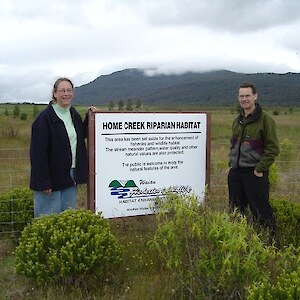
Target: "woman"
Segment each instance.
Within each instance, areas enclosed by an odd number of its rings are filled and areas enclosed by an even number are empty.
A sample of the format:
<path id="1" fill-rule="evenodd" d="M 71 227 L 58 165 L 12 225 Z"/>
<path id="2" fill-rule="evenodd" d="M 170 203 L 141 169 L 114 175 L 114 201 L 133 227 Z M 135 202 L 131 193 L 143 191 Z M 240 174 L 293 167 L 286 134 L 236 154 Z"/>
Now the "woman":
<path id="1" fill-rule="evenodd" d="M 87 117 L 83 123 L 82 118 L 71 104 L 74 94 L 74 87 L 72 82 L 67 78 L 60 78 L 54 83 L 52 95 L 52 100 L 44 111 L 41 112 L 32 125 L 30 150 L 31 170 L 30 187 L 34 192 L 34 216 L 37 217 L 44 215 L 61 212 L 69 208 L 76 208 L 77 198 L 77 184 L 87 183 L 88 175 L 88 169 L 87 152 L 85 143 L 85 139 L 87 135 Z"/>

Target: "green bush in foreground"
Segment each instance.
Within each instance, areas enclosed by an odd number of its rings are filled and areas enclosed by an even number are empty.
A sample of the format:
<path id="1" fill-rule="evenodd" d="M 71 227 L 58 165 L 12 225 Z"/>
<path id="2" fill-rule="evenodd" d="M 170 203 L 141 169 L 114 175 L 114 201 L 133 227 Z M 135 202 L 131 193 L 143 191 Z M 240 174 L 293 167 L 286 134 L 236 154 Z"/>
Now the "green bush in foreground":
<path id="1" fill-rule="evenodd" d="M 33 216 L 33 192 L 28 188 L 15 188 L 11 190 L 0 194 L 0 232 L 14 233 L 22 231 L 25 226 L 32 220 Z"/>
<path id="2" fill-rule="evenodd" d="M 151 243 L 165 261 L 167 266 L 178 278 L 182 288 L 176 293 L 181 293 L 183 298 L 187 297 L 211 299 L 241 299 L 245 296 L 246 287 L 251 285 L 254 281 L 268 280 L 270 275 L 269 267 L 275 261 L 276 253 L 275 248 L 264 244 L 253 227 L 249 226 L 245 218 L 238 214 L 229 214 L 211 211 L 200 205 L 194 197 L 184 197 L 173 195 L 168 197 L 161 203 L 160 212 L 157 216 L 159 224 L 154 238 Z"/>
<path id="3" fill-rule="evenodd" d="M 270 203 L 273 209 L 276 220 L 277 228 L 277 233 L 280 247 L 283 247 L 292 244 L 296 247 L 300 247 L 300 205 L 284 199 L 270 199 Z"/>
<path id="4" fill-rule="evenodd" d="M 89 280 L 95 279 L 99 284 L 105 280 L 109 279 L 112 274 L 121 262 L 122 249 L 117 243 L 115 238 L 111 233 L 108 221 L 102 217 L 86 210 L 67 210 L 62 213 L 41 217 L 36 219 L 23 230 L 18 247 L 15 252 L 15 265 L 17 273 L 35 279 L 39 284 L 48 282 L 65 283 L 75 283 L 79 284 Z"/>
<path id="5" fill-rule="evenodd" d="M 280 276 L 279 275 L 275 284 L 271 284 L 270 282 L 264 281 L 256 284 L 252 286 L 246 299 L 249 300 L 300 300 L 300 267 L 298 269 L 292 272 L 288 272 L 284 270 Z"/>

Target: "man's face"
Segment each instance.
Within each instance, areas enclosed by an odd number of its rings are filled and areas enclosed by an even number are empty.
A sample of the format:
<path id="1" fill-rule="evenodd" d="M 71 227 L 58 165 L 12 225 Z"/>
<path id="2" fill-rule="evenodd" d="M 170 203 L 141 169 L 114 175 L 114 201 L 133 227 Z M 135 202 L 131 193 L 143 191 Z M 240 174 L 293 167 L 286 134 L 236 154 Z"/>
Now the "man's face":
<path id="1" fill-rule="evenodd" d="M 245 88 L 240 88 L 239 91 L 239 95 L 238 95 L 240 106 L 245 110 L 243 111 L 252 112 L 255 108 L 255 103 L 257 98 L 257 94 L 253 94 L 252 89 L 249 87 Z"/>

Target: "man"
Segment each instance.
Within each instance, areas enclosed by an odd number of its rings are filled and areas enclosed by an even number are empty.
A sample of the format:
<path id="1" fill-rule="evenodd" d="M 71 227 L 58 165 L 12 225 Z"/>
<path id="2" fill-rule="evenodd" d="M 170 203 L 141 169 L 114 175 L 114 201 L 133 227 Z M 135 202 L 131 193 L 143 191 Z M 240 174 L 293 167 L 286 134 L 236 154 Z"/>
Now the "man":
<path id="1" fill-rule="evenodd" d="M 229 162 L 230 170 L 228 176 L 229 200 L 231 209 L 237 208 L 244 215 L 248 206 L 252 212 L 254 220 L 267 227 L 273 236 L 275 232 L 275 220 L 272 209 L 269 203 L 269 186 L 268 171 L 270 167 L 279 153 L 279 147 L 276 130 L 276 124 L 270 115 L 263 111 L 261 107 L 257 102 L 258 97 L 255 85 L 249 82 L 245 82 L 239 86 L 238 95 L 239 103 L 241 107 L 241 112 L 233 122 L 232 129 L 231 147 L 229 157 Z"/>

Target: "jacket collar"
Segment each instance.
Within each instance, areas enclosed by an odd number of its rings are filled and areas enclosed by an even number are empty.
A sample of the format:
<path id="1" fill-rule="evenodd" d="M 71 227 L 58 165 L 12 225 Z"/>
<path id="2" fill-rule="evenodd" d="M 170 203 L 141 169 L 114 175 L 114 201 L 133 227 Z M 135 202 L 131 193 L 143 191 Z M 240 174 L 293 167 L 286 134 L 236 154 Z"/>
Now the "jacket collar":
<path id="1" fill-rule="evenodd" d="M 50 101 L 47 107 L 47 109 L 49 113 L 50 119 L 51 117 L 52 122 L 60 122 L 61 120 L 57 115 L 55 112 L 53 107 L 52 106 L 52 101 Z M 71 118 L 74 119 L 74 108 L 71 106 L 70 108 Z"/>
<path id="2" fill-rule="evenodd" d="M 254 111 L 245 118 L 245 115 L 243 110 L 242 109 L 239 115 L 238 114 L 237 121 L 240 123 L 245 123 L 245 124 L 254 122 L 255 121 L 261 116 L 262 110 L 261 105 L 260 107 L 259 103 L 256 103 L 256 105 Z"/>

